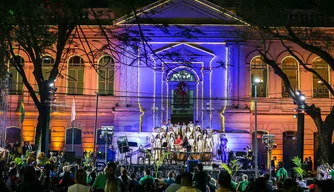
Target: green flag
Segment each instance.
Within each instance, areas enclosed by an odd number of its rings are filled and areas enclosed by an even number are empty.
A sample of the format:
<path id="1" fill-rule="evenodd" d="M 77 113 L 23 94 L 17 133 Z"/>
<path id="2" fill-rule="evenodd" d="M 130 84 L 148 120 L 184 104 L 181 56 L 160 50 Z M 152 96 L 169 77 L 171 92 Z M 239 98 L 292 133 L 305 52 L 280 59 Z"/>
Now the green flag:
<path id="1" fill-rule="evenodd" d="M 20 104 L 21 121 L 22 124 L 23 122 L 25 117 L 25 113 L 24 104 L 22 101 Z"/>

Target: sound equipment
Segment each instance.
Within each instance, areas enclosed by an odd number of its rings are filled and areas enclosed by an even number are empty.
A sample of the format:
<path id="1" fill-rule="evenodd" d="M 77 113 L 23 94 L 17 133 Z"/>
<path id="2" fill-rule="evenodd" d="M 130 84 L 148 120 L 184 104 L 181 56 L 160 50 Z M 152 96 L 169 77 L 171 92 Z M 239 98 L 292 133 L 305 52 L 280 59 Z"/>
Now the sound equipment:
<path id="1" fill-rule="evenodd" d="M 105 161 L 101 159 L 97 159 L 95 162 L 95 166 L 98 171 L 102 171 L 105 166 L 106 166 Z"/>
<path id="2" fill-rule="evenodd" d="M 75 152 L 71 151 L 65 151 L 64 157 L 65 161 L 72 163 L 75 161 Z"/>
<path id="3" fill-rule="evenodd" d="M 121 154 L 124 153 L 128 152 L 130 151 L 129 146 L 129 144 L 126 136 L 121 136 L 117 138 L 117 143 L 119 151 Z"/>
<path id="4" fill-rule="evenodd" d="M 187 172 L 194 172 L 194 168 L 201 162 L 198 160 L 188 160 L 187 163 Z"/>

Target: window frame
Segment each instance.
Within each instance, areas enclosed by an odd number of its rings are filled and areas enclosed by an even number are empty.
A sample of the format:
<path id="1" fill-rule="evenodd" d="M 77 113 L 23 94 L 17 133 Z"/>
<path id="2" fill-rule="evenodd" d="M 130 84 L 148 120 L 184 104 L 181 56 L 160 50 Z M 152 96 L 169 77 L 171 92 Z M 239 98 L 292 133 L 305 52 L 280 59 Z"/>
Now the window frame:
<path id="1" fill-rule="evenodd" d="M 114 58 L 110 55 L 104 55 L 100 57 L 98 61 L 98 70 L 106 70 L 106 73 L 103 73 L 108 77 L 112 77 L 110 78 L 102 78 L 98 73 L 97 82 L 97 89 L 99 93 L 99 95 L 103 96 L 107 96 L 114 95 L 114 89 L 115 71 L 115 62 Z M 111 62 L 112 63 L 108 63 L 101 67 L 100 65 L 102 60 L 108 57 L 109 57 Z M 104 89 L 101 89 L 101 88 L 100 84 L 103 83 L 104 85 Z M 110 76 L 111 75 L 113 76 Z"/>
<path id="2" fill-rule="evenodd" d="M 24 88 L 23 80 L 22 77 L 16 69 L 15 67 L 11 65 L 13 57 L 12 56 L 8 62 L 8 73 L 9 71 L 12 75 L 11 80 L 11 85 L 9 90 L 9 94 L 14 95 L 18 95 L 23 94 Z M 20 55 L 15 55 L 15 57 L 20 57 L 20 62 L 23 61 L 22 64 L 23 69 L 25 65 L 25 61 L 24 58 Z M 15 89 L 13 89 L 13 86 L 15 86 Z M 13 81 L 14 77 L 15 79 L 15 81 Z M 15 82 L 15 85 L 14 83 Z"/>
<path id="3" fill-rule="evenodd" d="M 263 62 L 260 56 L 256 56 L 252 58 L 250 62 L 250 96 L 253 97 L 255 96 L 254 89 L 254 81 L 253 83 L 254 78 L 252 78 L 252 74 L 261 74 L 262 79 L 260 80 L 264 81 L 259 85 L 257 85 L 257 97 L 267 97 L 268 95 L 268 88 L 269 82 L 268 84 L 269 79 L 269 75 L 268 72 L 269 72 L 267 64 Z M 262 63 L 261 65 L 257 65 L 255 61 L 255 64 L 252 64 L 255 59 L 260 59 Z M 261 92 L 261 89 L 263 89 L 264 94 L 262 95 L 258 92 Z M 252 71 L 257 71 L 260 73 L 252 73 Z M 265 73 L 266 77 L 264 75 Z M 262 71 L 262 75 L 261 73 Z"/>
<path id="4" fill-rule="evenodd" d="M 280 66 L 282 70 L 285 74 L 287 74 L 289 80 L 291 85 L 291 81 L 288 75 L 285 70 L 295 70 L 296 74 L 296 86 L 294 91 L 295 91 L 299 90 L 300 86 L 300 73 L 299 64 L 298 60 L 291 56 L 286 56 L 288 57 L 284 57 L 281 62 L 281 66 Z M 286 59 L 290 59 L 290 58 L 294 60 L 296 64 L 293 63 L 293 65 L 291 65 L 296 67 L 287 68 L 284 68 L 283 63 Z M 285 88 L 283 80 L 281 80 L 281 97 L 284 98 L 288 98 L 290 97 L 287 92 L 285 93 L 286 88 Z M 293 87 L 292 84 L 291 86 Z"/>
<path id="5" fill-rule="evenodd" d="M 82 129 L 78 127 L 68 127 L 70 128 L 66 128 L 65 131 L 65 144 L 67 145 L 71 145 L 72 143 L 72 134 L 68 136 L 67 134 L 69 130 L 72 131 L 72 129 L 80 131 L 80 142 L 73 142 L 74 145 L 81 145 L 82 143 L 83 138 L 82 137 Z M 76 136 L 74 136 L 74 139 L 76 139 Z M 69 144 L 67 140 L 67 139 L 69 139 Z M 77 131 L 74 131 L 74 135 L 76 132 Z"/>
<path id="6" fill-rule="evenodd" d="M 84 93 L 84 88 L 85 70 L 85 63 L 84 59 L 80 56 L 79 55 L 75 55 L 68 59 L 68 65 L 67 74 L 68 78 L 67 83 L 67 95 L 83 95 Z M 71 60 L 75 58 L 75 57 L 79 57 L 80 59 L 79 63 L 74 62 L 72 63 L 71 64 Z M 77 80 L 81 78 L 78 77 L 80 76 L 79 73 L 80 70 L 82 70 L 82 81 Z M 75 77 L 70 76 L 70 71 L 74 71 L 75 75 L 74 75 Z M 72 85 L 70 88 L 70 84 L 72 83 L 74 84 L 73 88 Z M 79 86 L 80 83 L 82 83 L 82 87 Z M 73 92 L 69 92 L 72 91 L 71 89 L 71 87 L 73 90 Z"/>
<path id="7" fill-rule="evenodd" d="M 324 60 L 319 57 L 317 57 L 313 59 L 312 64 L 312 69 L 316 71 L 317 73 L 321 74 L 326 73 L 327 77 L 327 78 L 324 79 L 328 81 L 326 82 L 330 82 L 330 69 L 328 65 Z M 329 91 L 325 85 L 320 85 L 316 87 L 315 86 L 315 78 L 320 81 L 321 80 L 312 73 L 312 97 L 315 98 L 330 98 L 330 94 Z M 319 93 L 319 87 L 322 88 L 322 93 L 318 94 L 315 97 L 315 92 Z M 323 67 L 319 66 L 320 67 L 315 67 L 316 62 L 318 63 L 316 64 L 320 64 L 320 63 L 324 65 Z M 315 61 L 317 60 L 321 60 L 320 61 Z M 318 89 L 315 89 L 316 88 Z"/>

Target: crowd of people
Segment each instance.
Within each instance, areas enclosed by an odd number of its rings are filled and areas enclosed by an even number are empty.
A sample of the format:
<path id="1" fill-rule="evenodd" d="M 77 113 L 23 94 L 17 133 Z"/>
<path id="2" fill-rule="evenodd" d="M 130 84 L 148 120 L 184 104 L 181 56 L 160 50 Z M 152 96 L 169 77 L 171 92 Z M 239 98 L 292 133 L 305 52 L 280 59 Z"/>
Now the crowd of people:
<path id="1" fill-rule="evenodd" d="M 284 167 L 283 163 L 279 162 L 276 176 L 271 179 L 268 172 L 255 179 L 245 174 L 240 175 L 234 179 L 228 171 L 222 169 L 217 176 L 213 176 L 203 169 L 203 164 L 198 164 L 193 173 L 184 170 L 179 172 L 170 170 L 167 176 L 163 178 L 162 174 L 156 174 L 156 178 L 148 167 L 142 173 L 130 172 L 116 162 L 109 162 L 105 168 L 100 171 L 96 169 L 91 170 L 87 167 L 82 167 L 76 164 L 69 164 L 65 162 L 59 162 L 54 156 L 46 157 L 45 153 L 41 152 L 36 158 L 36 161 L 30 160 L 19 164 L 14 161 L 10 162 L 2 171 L 0 183 L 0 192 L 10 192 L 15 191 L 19 192 L 42 191 L 44 192 L 48 191 L 89 192 L 91 191 L 98 192 L 188 192 L 261 192 L 280 191 L 297 192 L 302 191 L 307 188 L 305 181 L 298 175 L 294 181 L 288 174 Z M 308 191 L 320 191 L 325 192 L 334 191 L 334 183 L 331 176 L 334 171 L 325 178 L 314 179 L 314 182 L 308 186 Z"/>

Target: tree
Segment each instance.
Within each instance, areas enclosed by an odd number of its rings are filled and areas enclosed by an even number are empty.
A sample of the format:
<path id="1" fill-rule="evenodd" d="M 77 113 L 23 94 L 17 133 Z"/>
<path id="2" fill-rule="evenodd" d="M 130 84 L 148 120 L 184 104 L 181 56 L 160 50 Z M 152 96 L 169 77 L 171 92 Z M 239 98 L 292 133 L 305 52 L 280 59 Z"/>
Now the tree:
<path id="1" fill-rule="evenodd" d="M 299 96 L 292 87 L 288 77 L 277 62 L 269 56 L 269 52 L 272 48 L 273 43 L 279 41 L 284 48 L 295 58 L 304 69 L 319 78 L 334 97 L 334 90 L 328 81 L 315 70 L 308 66 L 302 59 L 302 58 L 293 51 L 293 46 L 297 46 L 308 52 L 316 55 L 326 62 L 331 69 L 334 70 L 334 58 L 332 54 L 333 46 L 332 42 L 333 36 L 329 28 L 322 28 L 333 26 L 333 12 L 331 12 L 333 5 L 326 1 L 303 1 L 299 0 L 293 1 L 279 1 L 271 0 L 267 1 L 251 0 L 239 0 L 233 6 L 234 11 L 245 19 L 249 23 L 249 27 L 254 30 L 245 36 L 246 38 L 259 40 L 260 43 L 257 48 L 259 53 L 262 57 L 262 60 L 272 68 L 275 74 L 281 78 L 289 95 L 293 100 L 297 101 Z M 321 109 L 314 104 L 305 103 L 304 106 L 305 111 L 312 119 L 319 132 L 319 149 L 320 159 L 322 163 L 334 160 L 330 158 L 330 151 L 332 143 L 332 137 L 334 129 L 334 106 L 331 110 L 323 120 Z"/>
<path id="2" fill-rule="evenodd" d="M 14 67 L 22 77 L 22 81 L 34 103 L 38 111 L 38 121 L 35 134 L 35 144 L 39 151 L 47 152 L 49 140 L 50 107 L 51 103 L 50 92 L 54 91 L 50 85 L 53 84 L 58 77 L 73 78 L 62 73 L 61 63 L 66 60 L 70 53 L 74 52 L 78 46 L 83 50 L 92 66 L 101 77 L 98 64 L 94 63 L 96 57 L 100 54 L 106 52 L 112 55 L 116 62 L 126 66 L 139 67 L 149 67 L 153 69 L 150 55 L 154 53 L 153 48 L 146 42 L 150 40 L 142 30 L 140 21 L 144 16 L 138 16 L 136 10 L 153 1 L 149 0 L 133 1 L 134 0 L 122 1 L 104 0 L 106 1 L 82 0 L 14 0 L 9 2 L 3 3 L 0 7 L 0 23 L 1 40 L 0 51 L 3 50 L 3 58 L 5 62 L 12 57 L 9 67 Z M 33 86 L 28 80 L 24 67 L 20 64 L 20 60 L 16 56 L 18 51 L 25 51 L 33 63 L 33 75 L 37 84 L 37 88 Z M 48 77 L 43 76 L 42 67 L 42 57 L 49 50 L 54 50 L 56 56 Z M 134 16 L 136 22 L 132 22 L 125 26 L 111 25 L 114 19 L 124 14 L 128 14 L 125 18 Z M 84 30 L 84 26 L 92 25 L 96 27 L 86 27 L 91 29 L 90 33 L 97 39 L 93 43 Z M 168 33 L 167 25 L 160 25 L 153 23 L 154 26 Z M 103 3 L 104 10 L 96 10 L 95 7 L 101 7 L 95 3 L 97 2 Z M 187 35 L 191 37 L 192 30 L 185 28 L 188 32 Z M 166 57 L 173 57 L 174 53 L 166 53 Z M 162 60 L 164 56 L 159 55 L 155 55 L 157 58 Z M 125 57 L 129 58 L 127 62 L 121 60 Z M 98 40 L 100 46 L 95 45 Z M 140 65 L 137 63 L 144 63 L 144 65 Z M 150 19 L 148 15 L 145 19 Z"/>

